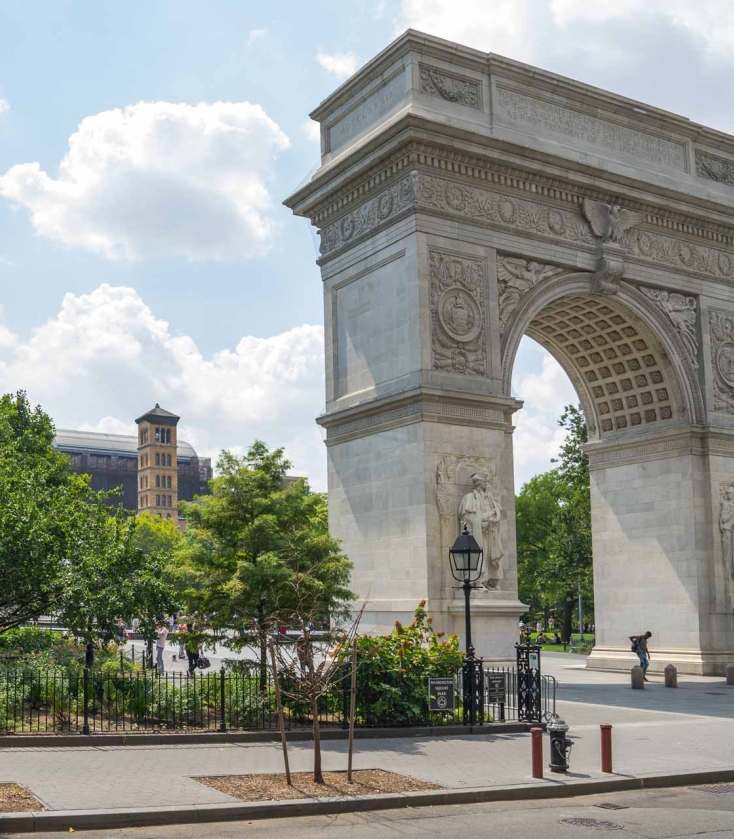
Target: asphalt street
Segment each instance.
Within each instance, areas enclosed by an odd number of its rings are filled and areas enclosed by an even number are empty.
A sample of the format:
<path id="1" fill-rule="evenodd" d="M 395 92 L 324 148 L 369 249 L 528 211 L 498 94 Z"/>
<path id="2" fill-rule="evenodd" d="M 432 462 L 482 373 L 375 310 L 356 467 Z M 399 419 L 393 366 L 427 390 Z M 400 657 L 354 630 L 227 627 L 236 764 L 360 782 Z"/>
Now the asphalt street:
<path id="1" fill-rule="evenodd" d="M 447 837 L 506 839 L 529 836 L 545 839 L 583 839 L 611 830 L 614 836 L 659 839 L 691 837 L 734 838 L 734 785 L 717 785 L 699 788 L 683 788 L 610 794 L 533 802 L 508 802 L 413 809 L 262 821 L 203 824 L 84 832 L 84 839 L 233 839 L 243 837 L 262 839 L 382 839 L 386 837 Z M 58 839 L 69 836 L 69 832 L 33 833 L 39 839 Z M 21 839 L 29 834 L 14 834 L 11 839 Z"/>

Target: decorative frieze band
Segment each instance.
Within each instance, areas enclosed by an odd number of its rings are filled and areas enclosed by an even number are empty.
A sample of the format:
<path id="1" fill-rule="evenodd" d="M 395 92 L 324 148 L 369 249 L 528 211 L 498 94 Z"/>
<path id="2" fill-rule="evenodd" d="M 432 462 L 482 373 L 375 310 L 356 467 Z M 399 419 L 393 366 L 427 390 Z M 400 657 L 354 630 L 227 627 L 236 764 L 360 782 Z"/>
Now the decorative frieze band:
<path id="1" fill-rule="evenodd" d="M 402 179 L 344 216 L 336 222 L 325 227 L 320 232 L 320 254 L 326 255 L 357 240 L 377 227 L 392 220 L 399 214 L 413 207 L 414 201 L 414 182 L 415 174 Z"/>
<path id="2" fill-rule="evenodd" d="M 599 240 L 579 207 L 572 211 L 561 207 L 529 200 L 491 189 L 468 185 L 455 180 L 413 172 L 321 230 L 321 255 L 327 256 L 367 235 L 380 226 L 395 221 L 399 215 L 412 210 L 431 210 L 519 231 L 527 232 L 593 247 Z M 698 244 L 686 239 L 634 227 L 621 234 L 619 244 L 630 257 L 718 279 L 734 280 L 734 249 Z"/>
<path id="3" fill-rule="evenodd" d="M 589 452 L 589 467 L 593 468 L 608 465 L 615 465 L 621 462 L 640 460 L 646 460 L 657 456 L 689 451 L 704 452 L 704 448 L 698 440 L 687 437 L 680 438 L 631 447 L 627 446 L 617 449 L 595 453 Z"/>
<path id="4" fill-rule="evenodd" d="M 502 411 L 475 406 L 425 400 L 420 400 L 412 403 L 327 428 L 327 441 L 354 435 L 378 431 L 381 427 L 390 425 L 415 418 L 435 419 L 439 421 L 457 422 L 471 424 L 504 424 L 505 418 Z"/>
<path id="5" fill-rule="evenodd" d="M 544 204 L 514 197 L 501 192 L 470 186 L 449 179 L 420 175 L 417 186 L 416 203 L 419 208 L 434 209 L 466 218 L 484 221 L 514 229 L 534 232 L 575 242 L 592 245 L 597 241 L 579 210 L 573 212 Z"/>

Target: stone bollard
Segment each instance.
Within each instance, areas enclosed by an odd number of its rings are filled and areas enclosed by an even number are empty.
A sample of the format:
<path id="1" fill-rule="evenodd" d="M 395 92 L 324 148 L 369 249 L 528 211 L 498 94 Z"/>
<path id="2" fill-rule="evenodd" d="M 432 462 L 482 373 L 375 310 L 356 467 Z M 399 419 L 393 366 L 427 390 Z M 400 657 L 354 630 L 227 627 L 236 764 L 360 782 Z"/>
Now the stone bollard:
<path id="1" fill-rule="evenodd" d="M 725 671 L 726 675 L 726 684 L 729 686 L 734 686 L 734 664 L 728 664 Z"/>
<path id="2" fill-rule="evenodd" d="M 665 687 L 674 688 L 678 688 L 677 677 L 677 669 L 673 664 L 668 664 L 664 669 Z"/>
<path id="3" fill-rule="evenodd" d="M 644 689 L 644 674 L 641 665 L 636 665 L 631 668 L 631 689 Z"/>

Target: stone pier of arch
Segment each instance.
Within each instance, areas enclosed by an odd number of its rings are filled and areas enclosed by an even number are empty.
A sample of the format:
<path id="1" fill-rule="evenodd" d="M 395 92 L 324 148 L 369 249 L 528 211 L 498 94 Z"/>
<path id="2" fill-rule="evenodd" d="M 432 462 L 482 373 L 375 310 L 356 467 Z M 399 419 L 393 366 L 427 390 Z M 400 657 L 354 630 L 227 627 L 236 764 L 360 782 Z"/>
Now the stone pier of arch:
<path id="1" fill-rule="evenodd" d="M 464 519 L 475 526 L 491 561 L 473 601 L 473 629 L 478 652 L 493 661 L 511 658 L 523 605 L 517 598 L 512 417 L 521 405 L 511 394 L 512 365 L 522 335 L 531 335 L 559 361 L 579 393 L 589 432 L 597 644 L 586 666 L 624 669 L 633 663 L 627 635 L 652 630 L 653 667 L 674 663 L 681 673 L 720 674 L 734 658 L 734 334 L 734 138 L 667 112 L 507 59 L 408 30 L 332 94 L 311 115 L 321 125 L 321 167 L 286 203 L 318 228 L 325 308 L 326 408 L 317 421 L 326 429 L 330 526 L 355 564 L 353 586 L 365 604 L 364 629 L 387 632 L 397 620 L 410 622 L 416 603 L 424 598 L 441 629 L 462 634 L 463 606 L 448 567 L 447 553 Z"/>

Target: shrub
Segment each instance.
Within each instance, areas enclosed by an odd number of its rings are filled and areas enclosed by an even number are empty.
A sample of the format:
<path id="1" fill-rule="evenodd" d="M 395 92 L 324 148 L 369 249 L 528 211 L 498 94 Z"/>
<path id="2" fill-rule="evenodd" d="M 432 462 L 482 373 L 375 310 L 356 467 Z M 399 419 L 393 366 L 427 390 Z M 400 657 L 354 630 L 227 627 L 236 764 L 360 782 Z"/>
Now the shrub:
<path id="1" fill-rule="evenodd" d="M 417 724 L 428 720 L 428 677 L 453 677 L 462 667 L 464 656 L 460 650 L 456 634 L 444 639 L 442 633 L 436 632 L 425 610 L 425 601 L 421 601 L 415 611 L 415 620 L 407 628 L 397 621 L 391 634 L 383 637 L 358 636 L 357 643 L 358 668 L 356 702 L 356 721 L 367 724 L 402 725 Z"/>

